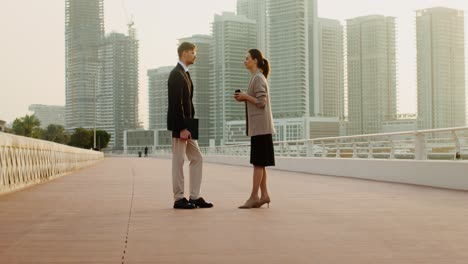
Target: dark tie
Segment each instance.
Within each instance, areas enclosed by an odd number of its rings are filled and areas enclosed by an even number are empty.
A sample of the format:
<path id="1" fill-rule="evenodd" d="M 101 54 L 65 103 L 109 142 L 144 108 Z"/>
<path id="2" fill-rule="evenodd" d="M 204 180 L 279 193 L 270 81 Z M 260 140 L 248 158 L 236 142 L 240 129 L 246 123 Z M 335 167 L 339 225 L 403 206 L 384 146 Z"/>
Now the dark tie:
<path id="1" fill-rule="evenodd" d="M 190 76 L 190 72 L 188 71 L 184 72 L 188 74 L 187 75 L 189 78 L 190 84 L 188 85 L 192 86 L 189 88 L 193 88 L 193 82 L 191 77 Z"/>
<path id="2" fill-rule="evenodd" d="M 193 82 L 190 75 L 189 71 L 186 71 L 186 73 L 188 77 L 190 82 L 189 85 L 189 91 L 191 95 L 193 87 Z"/>

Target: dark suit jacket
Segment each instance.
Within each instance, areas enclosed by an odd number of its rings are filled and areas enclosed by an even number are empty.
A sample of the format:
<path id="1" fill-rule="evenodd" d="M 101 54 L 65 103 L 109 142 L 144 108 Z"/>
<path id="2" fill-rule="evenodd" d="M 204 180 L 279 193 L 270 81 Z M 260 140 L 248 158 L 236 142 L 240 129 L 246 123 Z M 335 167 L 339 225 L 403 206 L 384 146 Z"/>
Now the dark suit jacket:
<path id="1" fill-rule="evenodd" d="M 193 83 L 189 75 L 185 73 L 184 68 L 178 63 L 176 67 L 170 73 L 168 81 L 168 102 L 167 125 L 167 129 L 172 132 L 172 138 L 180 138 L 180 131 L 187 128 L 187 119 L 194 119 L 195 111 L 192 100 L 193 98 Z"/>

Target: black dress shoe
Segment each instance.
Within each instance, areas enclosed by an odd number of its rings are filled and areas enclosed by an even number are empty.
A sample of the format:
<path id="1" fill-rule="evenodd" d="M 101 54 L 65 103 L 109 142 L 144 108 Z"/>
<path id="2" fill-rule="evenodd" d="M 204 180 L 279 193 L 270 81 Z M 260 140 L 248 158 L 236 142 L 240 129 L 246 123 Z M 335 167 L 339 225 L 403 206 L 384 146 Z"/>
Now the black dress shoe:
<path id="1" fill-rule="evenodd" d="M 197 207 L 194 204 L 189 202 L 186 198 L 183 198 L 179 200 L 174 202 L 174 209 L 194 209 Z"/>
<path id="2" fill-rule="evenodd" d="M 191 199 L 190 200 L 189 202 L 199 208 L 212 208 L 213 206 L 213 204 L 212 203 L 208 203 L 201 197 L 195 200 Z"/>

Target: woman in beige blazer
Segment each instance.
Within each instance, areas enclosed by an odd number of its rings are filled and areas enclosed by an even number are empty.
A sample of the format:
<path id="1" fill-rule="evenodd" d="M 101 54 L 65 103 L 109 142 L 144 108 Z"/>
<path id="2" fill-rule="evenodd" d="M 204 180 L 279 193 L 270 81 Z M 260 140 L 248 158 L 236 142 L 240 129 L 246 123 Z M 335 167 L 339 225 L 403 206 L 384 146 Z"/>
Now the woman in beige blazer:
<path id="1" fill-rule="evenodd" d="M 245 66 L 251 73 L 251 77 L 247 93 L 239 92 L 235 93 L 234 98 L 239 102 L 245 102 L 247 114 L 247 133 L 251 138 L 251 146 L 250 163 L 254 166 L 253 177 L 253 186 L 250 198 L 240 208 L 257 208 L 270 203 L 270 198 L 267 189 L 267 176 L 266 167 L 275 165 L 273 142 L 272 135 L 275 131 L 270 103 L 269 89 L 267 80 L 270 70 L 269 63 L 258 49 L 253 49 L 248 52 L 244 62 Z M 258 192 L 260 188 L 261 196 L 259 197 Z"/>

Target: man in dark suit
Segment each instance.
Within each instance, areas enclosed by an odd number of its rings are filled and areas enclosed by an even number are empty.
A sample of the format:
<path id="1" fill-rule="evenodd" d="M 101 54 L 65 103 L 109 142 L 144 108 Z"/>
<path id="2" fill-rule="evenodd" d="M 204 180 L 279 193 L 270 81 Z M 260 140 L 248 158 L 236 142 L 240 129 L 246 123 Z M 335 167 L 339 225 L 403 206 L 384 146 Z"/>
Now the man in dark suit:
<path id="1" fill-rule="evenodd" d="M 199 128 L 194 126 L 199 123 L 194 122 L 195 111 L 192 100 L 194 87 L 187 67 L 194 63 L 196 58 L 196 47 L 193 43 L 183 42 L 178 49 L 179 61 L 176 67 L 171 71 L 168 81 L 168 103 L 167 126 L 168 130 L 172 132 L 172 172 L 174 201 L 174 209 L 212 208 L 213 204 L 206 202 L 200 195 L 202 176 L 202 168 L 203 158 L 198 145 L 196 138 L 191 136 L 196 134 Z M 188 201 L 184 195 L 184 180 L 183 167 L 185 154 L 190 162 L 189 173 L 190 171 L 190 196 Z"/>

